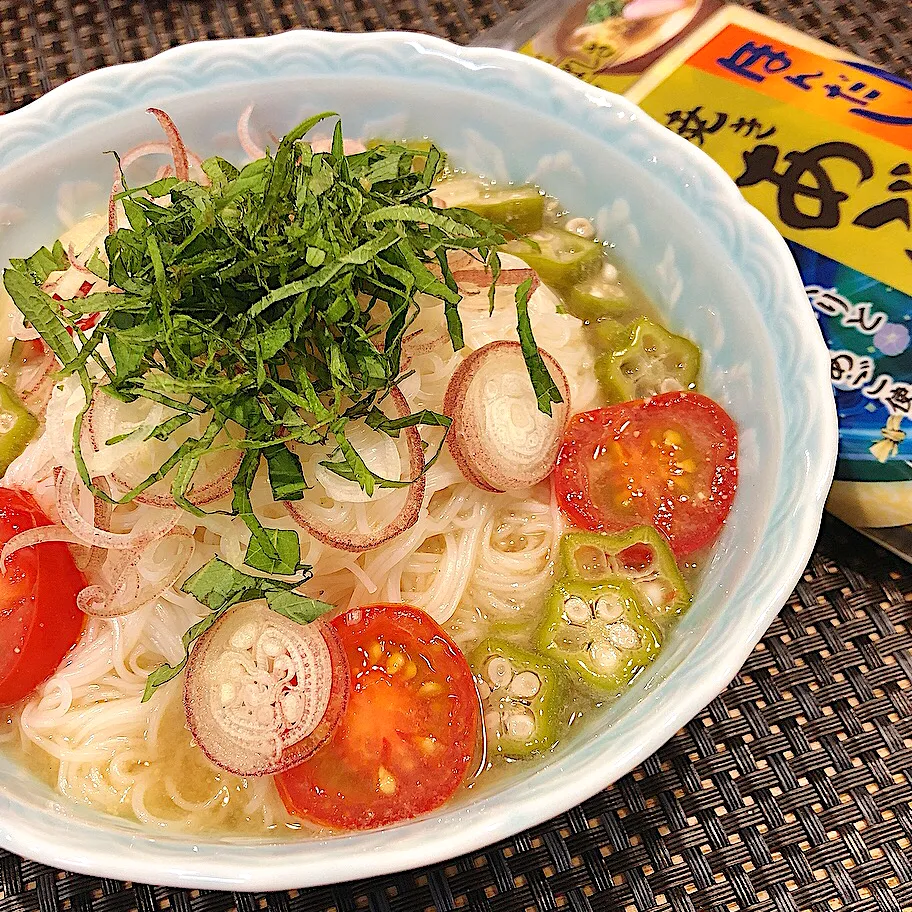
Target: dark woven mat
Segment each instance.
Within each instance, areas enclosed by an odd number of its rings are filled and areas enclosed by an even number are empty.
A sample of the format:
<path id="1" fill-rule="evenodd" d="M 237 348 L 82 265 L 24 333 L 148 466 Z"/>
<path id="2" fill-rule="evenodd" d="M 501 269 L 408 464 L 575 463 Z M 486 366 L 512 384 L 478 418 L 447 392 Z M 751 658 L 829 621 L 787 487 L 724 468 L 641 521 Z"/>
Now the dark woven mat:
<path id="1" fill-rule="evenodd" d="M 803 581 L 731 686 L 659 752 L 613 787 L 547 824 L 448 864 L 367 881 L 279 894 L 231 894 L 163 889 L 67 874 L 0 852 L 0 912 L 151 912 L 171 908 L 184 912 L 355 912 L 449 912 L 458 908 L 479 912 L 616 912 L 722 912 L 729 909 L 769 912 L 909 912 L 912 908 L 912 569 L 833 520 L 828 521 Z M 0 111 L 19 107 L 68 78 L 104 65 L 141 59 L 172 45 L 194 40 L 270 33 L 296 27 L 363 30 L 407 28 L 434 32 L 464 43 L 524 0 L 199 0 L 110 0 L 106 4 L 76 0 L 0 1 Z M 853 51 L 906 76 L 912 76 L 912 8 L 907 0 L 761 0 L 744 4 Z"/>

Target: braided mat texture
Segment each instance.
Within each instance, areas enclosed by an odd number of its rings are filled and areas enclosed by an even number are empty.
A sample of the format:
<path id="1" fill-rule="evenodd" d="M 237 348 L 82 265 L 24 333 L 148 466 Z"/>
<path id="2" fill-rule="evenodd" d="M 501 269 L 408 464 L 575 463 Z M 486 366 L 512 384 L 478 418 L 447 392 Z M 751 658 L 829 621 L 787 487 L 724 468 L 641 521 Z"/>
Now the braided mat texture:
<path id="1" fill-rule="evenodd" d="M 0 912 L 230 912 L 450 912 L 461 909 L 477 912 L 727 912 L 732 909 L 759 912 L 910 912 L 912 908 L 912 569 L 829 518 L 804 579 L 741 672 L 724 693 L 641 767 L 583 805 L 531 831 L 443 865 L 361 882 L 276 894 L 234 894 L 176 890 L 69 875 L 0 851 Z M 299 27 L 341 30 L 419 29 L 462 42 L 524 4 L 520 0 L 188 0 L 0 0 L 0 111 L 17 108 L 71 77 L 101 66 L 136 60 L 186 41 L 263 34 Z M 745 0 L 745 5 L 867 57 L 899 74 L 912 77 L 912 6 L 905 0 Z"/>

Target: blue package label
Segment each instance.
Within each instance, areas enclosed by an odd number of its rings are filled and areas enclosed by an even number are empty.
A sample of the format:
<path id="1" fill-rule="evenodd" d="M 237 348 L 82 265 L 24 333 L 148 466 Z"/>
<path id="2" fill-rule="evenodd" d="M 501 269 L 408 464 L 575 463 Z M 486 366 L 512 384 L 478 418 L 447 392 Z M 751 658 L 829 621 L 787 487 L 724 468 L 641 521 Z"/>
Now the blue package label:
<path id="1" fill-rule="evenodd" d="M 789 240 L 789 244 L 831 355 L 831 374 L 840 425 L 840 440 L 836 479 L 850 481 L 912 481 L 912 436 L 906 436 L 912 419 L 912 297 L 832 259 Z"/>

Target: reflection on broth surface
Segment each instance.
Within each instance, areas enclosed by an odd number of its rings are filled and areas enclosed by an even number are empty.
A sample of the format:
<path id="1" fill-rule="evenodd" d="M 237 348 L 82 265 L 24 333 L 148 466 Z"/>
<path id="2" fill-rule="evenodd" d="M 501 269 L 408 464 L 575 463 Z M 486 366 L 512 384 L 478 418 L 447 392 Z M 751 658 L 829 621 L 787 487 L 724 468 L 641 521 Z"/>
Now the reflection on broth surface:
<path id="1" fill-rule="evenodd" d="M 725 518 L 735 486 L 736 432 L 722 410 L 697 393 L 699 350 L 657 324 L 654 310 L 586 219 L 570 216 L 532 186 L 495 186 L 445 168 L 432 143 L 307 143 L 296 133 L 239 173 L 220 158 L 199 164 L 161 111 L 173 154 L 152 185 L 113 196 L 109 213 L 76 224 L 55 247 L 13 264 L 4 275 L 15 342 L 6 377 L 16 409 L 39 420 L 22 441 L 0 436 L 8 457 L 0 495 L 3 554 L 19 588 L 40 587 L 42 554 L 68 547 L 70 597 L 36 598 L 35 618 L 20 612 L 26 650 L 48 680 L 18 695 L 10 688 L 19 659 L 0 660 L 0 703 L 10 704 L 0 742 L 60 794 L 81 805 L 156 827 L 243 835 L 310 834 L 383 825 L 431 810 L 467 789 L 488 790 L 547 761 L 648 665 L 689 600 L 698 566 Z M 29 626 L 77 609 L 88 616 L 73 649 L 28 638 Z M 242 120 L 245 149 L 252 147 L 249 109 Z M 140 153 L 125 155 L 126 179 Z M 0 628 L 0 650 L 15 635 Z M 12 605 L 20 590 L 0 593 Z"/>

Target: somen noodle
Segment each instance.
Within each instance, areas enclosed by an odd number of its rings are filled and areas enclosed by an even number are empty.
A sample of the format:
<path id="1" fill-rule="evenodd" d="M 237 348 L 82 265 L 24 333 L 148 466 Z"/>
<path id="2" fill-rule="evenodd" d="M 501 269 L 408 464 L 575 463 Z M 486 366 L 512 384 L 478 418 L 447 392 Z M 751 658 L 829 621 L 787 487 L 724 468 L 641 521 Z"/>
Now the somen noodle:
<path id="1" fill-rule="evenodd" d="M 612 422 L 611 402 L 647 408 L 692 394 L 685 407 L 718 408 L 696 393 L 697 347 L 657 325 L 634 283 L 607 256 L 586 219 L 570 219 L 534 188 L 494 188 L 454 171 L 437 177 L 432 144 L 413 147 L 396 173 L 407 188 L 425 168 L 433 172 L 435 209 L 390 208 L 391 217 L 457 233 L 431 267 L 393 258 L 383 267 L 391 283 L 413 267 L 431 293 L 411 291 L 418 306 L 397 332 L 375 333 L 375 355 L 397 352 L 397 371 L 358 400 L 355 385 L 346 388 L 348 412 L 318 383 L 344 376 L 349 367 L 311 359 L 303 376 L 291 344 L 287 363 L 257 349 L 258 388 L 280 396 L 258 401 L 279 431 L 260 440 L 231 422 L 208 423 L 203 390 L 176 393 L 181 353 L 168 341 L 150 360 L 143 393 L 121 395 L 110 378 L 130 360 L 117 336 L 138 311 L 125 306 L 118 325 L 109 314 L 126 298 L 116 282 L 111 241 L 138 232 L 134 191 L 124 190 L 126 173 L 147 156 L 171 155 L 145 196 L 165 214 L 182 187 L 207 187 L 228 164 L 201 160 L 186 148 L 168 115 L 155 109 L 169 142 L 145 144 L 123 156 L 107 212 L 76 224 L 59 240 L 57 270 L 33 262 L 7 271 L 7 287 L 23 308 L 34 280 L 46 300 L 73 312 L 60 347 L 97 345 L 96 354 L 60 375 L 60 351 L 10 301 L 9 320 L 17 351 L 8 375 L 22 404 L 41 419 L 36 433 L 8 465 L 1 486 L 32 495 L 43 518 L 6 538 L 2 558 L 9 567 L 53 547 L 70 549 L 85 626 L 55 671 L 9 710 L 0 739 L 70 801 L 157 827 L 262 834 L 274 829 L 376 826 L 436 806 L 463 781 L 521 759 L 543 757 L 565 738 L 572 722 L 615 696 L 651 660 L 690 594 L 674 560 L 688 553 L 688 577 L 723 520 L 735 484 L 717 468 L 711 500 L 727 504 L 705 533 L 670 521 L 667 501 L 653 520 L 635 513 L 651 493 L 634 476 L 641 463 L 628 456 L 612 476 L 589 475 L 593 492 L 579 495 L 577 460 L 621 450 L 623 428 L 642 419 L 644 439 L 652 432 L 645 411 L 624 413 L 615 436 L 577 442 L 579 420 Z M 429 674 L 453 661 L 473 676 L 463 757 L 448 792 L 393 817 L 381 809 L 362 818 L 303 811 L 280 746 L 264 748 L 281 779 L 218 757 L 230 729 L 214 735 L 199 720 L 231 718 L 238 738 L 274 725 L 292 748 L 307 711 L 328 731 L 300 757 L 314 774 L 338 746 L 329 732 L 355 729 L 361 689 L 353 662 L 363 654 L 391 681 L 400 672 L 429 694 L 442 685 Z M 339 637 L 354 676 L 331 717 L 311 696 L 282 624 L 241 623 L 243 603 L 252 598 L 327 638 L 309 644 L 315 668 Z M 347 626 L 386 623 L 396 605 L 404 624 L 439 624 L 453 642 L 439 664 L 387 631 L 356 647 L 343 643 Z M 367 160 L 378 187 L 392 174 L 385 145 L 376 154 L 339 142 L 311 143 L 313 181 L 336 167 L 339 181 Z M 673 480 L 701 472 L 684 424 L 663 425 L 651 445 L 668 457 Z M 375 276 L 344 306 L 395 326 L 395 305 L 377 297 L 384 281 Z M 508 217 L 516 238 L 498 237 L 499 266 L 458 239 Z M 377 795 L 398 795 L 394 751 L 385 740 L 378 750 Z M 253 159 L 262 155 L 248 106 L 238 124 L 240 143 Z M 207 600 L 227 579 L 247 594 L 239 608 Z M 234 343 L 193 349 L 192 370 L 205 370 Z M 462 346 L 458 344 L 447 282 L 459 287 Z M 203 439 L 182 486 L 183 464 L 167 460 Z M 332 409 L 336 417 L 301 430 L 300 416 Z M 215 680 L 203 648 L 228 656 Z M 279 561 L 287 537 L 300 543 L 298 560 Z M 292 294 L 271 287 L 257 313 Z M 689 486 L 681 502 L 699 509 L 703 491 Z M 331 606 L 335 634 L 314 617 Z M 415 742 L 431 756 L 440 734 Z M 475 725 L 489 746 L 478 761 Z M 309 279 L 284 286 L 306 295 Z M 221 582 L 203 592 L 214 566 Z M 294 405 L 279 422 L 275 403 Z M 148 385 L 167 366 L 174 376 Z M 216 381 L 231 386 L 234 367 Z M 599 499 L 596 481 L 615 499 Z M 617 508 L 634 518 L 614 522 Z M 322 251 L 307 266 L 322 268 Z"/>

